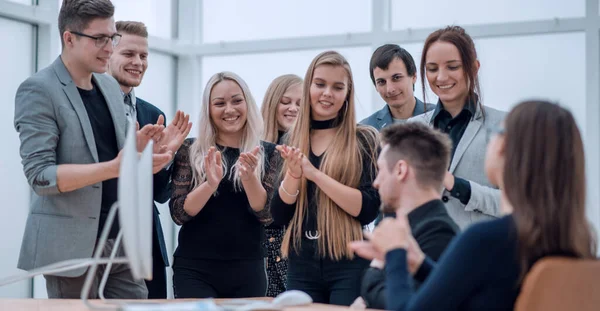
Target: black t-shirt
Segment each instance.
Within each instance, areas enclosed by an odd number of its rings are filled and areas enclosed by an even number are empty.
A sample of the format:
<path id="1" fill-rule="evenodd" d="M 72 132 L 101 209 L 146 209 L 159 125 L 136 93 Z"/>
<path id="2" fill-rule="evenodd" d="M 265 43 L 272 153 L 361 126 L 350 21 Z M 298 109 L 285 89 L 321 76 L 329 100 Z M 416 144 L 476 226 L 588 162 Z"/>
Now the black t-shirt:
<path id="1" fill-rule="evenodd" d="M 84 104 L 92 128 L 98 156 L 99 162 L 105 162 L 114 159 L 118 153 L 118 148 L 115 129 L 113 121 L 105 99 L 94 82 L 92 90 L 86 90 L 77 88 Z M 101 209 L 99 223 L 98 238 L 104 226 L 109 211 L 113 203 L 117 201 L 117 190 L 118 178 L 102 181 L 102 190 Z M 116 219 L 111 229 L 109 238 L 116 238 L 119 228 L 118 219 Z"/>

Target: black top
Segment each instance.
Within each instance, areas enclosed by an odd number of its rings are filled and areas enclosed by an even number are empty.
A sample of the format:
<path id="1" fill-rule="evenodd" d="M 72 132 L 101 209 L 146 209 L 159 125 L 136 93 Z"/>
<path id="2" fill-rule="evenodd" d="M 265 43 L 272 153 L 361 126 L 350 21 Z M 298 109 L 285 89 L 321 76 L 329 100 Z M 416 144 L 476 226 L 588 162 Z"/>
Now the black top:
<path id="1" fill-rule="evenodd" d="M 377 216 L 381 202 L 377 190 L 373 188 L 372 184 L 376 176 L 376 164 L 371 156 L 363 153 L 362 160 L 362 172 L 359 185 L 357 189 L 362 193 L 362 199 L 361 210 L 358 216 L 354 217 L 360 222 L 362 226 L 369 225 Z M 278 191 L 274 191 L 271 203 L 271 211 L 274 223 L 280 226 L 287 226 L 292 219 L 294 215 L 296 207 L 296 203 L 292 204 L 287 204 L 281 200 Z M 318 227 L 317 224 L 317 208 L 316 183 L 307 180 L 308 210 L 303 221 L 303 231 L 316 231 Z M 309 154 L 309 161 L 317 168 L 319 168 L 324 154 L 317 156 L 311 152 Z M 372 148 L 376 149 L 375 142 L 367 142 L 360 134 L 357 142 L 364 145 L 366 151 Z M 345 163 L 347 162 L 344 158 L 339 160 Z M 375 160 L 377 155 L 375 154 Z"/>
<path id="2" fill-rule="evenodd" d="M 192 217 L 185 212 L 183 207 L 188 194 L 192 191 L 192 170 L 189 157 L 190 147 L 195 139 L 186 139 L 176 154 L 173 170 L 172 182 L 174 187 L 169 205 L 172 218 L 178 224 L 183 226 L 179 232 L 178 243 L 174 256 L 195 259 L 231 260 L 260 259 L 265 257 L 265 251 L 262 245 L 264 238 L 264 224 L 270 221 L 268 194 L 273 192 L 273 185 L 276 178 L 275 162 L 278 155 L 275 150 L 275 145 L 267 142 L 261 143 L 264 153 L 265 174 L 262 180 L 262 184 L 267 193 L 267 203 L 265 209 L 258 213 L 254 212 L 251 208 L 244 190 L 235 191 L 233 181 L 229 178 L 233 165 L 237 160 L 240 154 L 239 148 L 216 146 L 222 153 L 223 160 L 228 162 L 228 169 L 220 183 L 217 190 L 198 214 Z"/>
<path id="3" fill-rule="evenodd" d="M 277 145 L 280 145 L 285 143 L 284 140 L 284 135 L 287 133 L 284 131 L 278 130 Z"/>
<path id="4" fill-rule="evenodd" d="M 475 224 L 451 242 L 437 264 L 427 257 L 419 271 L 419 279 L 427 278 L 417 292 L 414 292 L 409 283 L 410 276 L 407 268 L 406 249 L 396 249 L 386 253 L 386 297 L 388 310 L 487 310 L 492 308 L 496 310 L 512 310 L 520 289 L 518 282 L 520 268 L 517 257 L 517 238 L 512 216 L 506 216 L 496 220 Z"/>
<path id="5" fill-rule="evenodd" d="M 453 159 L 457 147 L 469 123 L 475 115 L 476 109 L 476 103 L 471 101 L 467 101 L 460 113 L 454 118 L 452 116 L 443 106 L 442 102 L 438 100 L 437 104 L 432 117 L 434 127 L 449 135 L 453 143 L 452 154 Z M 466 180 L 455 176 L 455 183 L 453 188 L 450 192 L 452 196 L 458 199 L 465 205 L 469 202 L 471 195 L 471 188 L 470 183 Z"/>
<path id="6" fill-rule="evenodd" d="M 417 243 L 424 254 L 432 260 L 437 261 L 452 239 L 457 235 L 460 230 L 459 228 L 449 215 L 444 204 L 441 200 L 437 199 L 426 203 L 416 208 L 408 214 L 408 219 L 411 231 Z M 381 309 L 385 309 L 386 305 L 385 300 L 385 273 L 383 270 L 371 267 L 365 272 L 361 286 L 361 295 L 369 308 Z M 418 288 L 421 282 L 415 281 L 415 288 Z M 417 278 L 423 271 L 417 271 Z"/>
<path id="7" fill-rule="evenodd" d="M 111 114 L 104 97 L 92 80 L 93 84 L 92 90 L 86 90 L 78 88 L 79 93 L 81 97 L 86 110 L 92 128 L 98 156 L 99 162 L 104 162 L 112 160 L 117 156 L 119 151 L 117 142 L 115 129 Z M 97 235 L 99 237 L 106 221 L 107 216 L 113 203 L 117 201 L 117 192 L 118 178 L 102 181 L 101 210 L 99 220 L 99 229 Z M 119 230 L 118 215 L 110 231 L 109 238 L 116 238 Z"/>

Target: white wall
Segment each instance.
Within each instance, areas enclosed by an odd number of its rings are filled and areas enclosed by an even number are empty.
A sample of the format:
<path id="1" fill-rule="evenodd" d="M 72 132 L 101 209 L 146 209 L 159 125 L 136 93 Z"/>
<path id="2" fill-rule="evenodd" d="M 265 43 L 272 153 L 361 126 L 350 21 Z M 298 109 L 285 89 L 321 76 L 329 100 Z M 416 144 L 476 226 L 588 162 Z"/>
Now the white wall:
<path id="1" fill-rule="evenodd" d="M 0 77 L 0 132 L 3 138 L 3 150 L 0 154 L 0 194 L 4 203 L 0 205 L 0 249 L 3 253 L 0 257 L 0 277 L 14 274 L 20 271 L 16 268 L 22 236 L 29 209 L 29 188 L 21 166 L 19 151 L 20 142 L 13 124 L 15 94 L 19 84 L 34 72 L 33 55 L 33 29 L 31 25 L 6 19 L 0 17 L 0 34 L 11 34 L 11 40 L 3 40 L 4 44 L 0 45 L 0 67 L 4 73 Z M 0 288 L 0 297 L 29 297 L 31 292 L 31 281 L 27 280 Z"/>

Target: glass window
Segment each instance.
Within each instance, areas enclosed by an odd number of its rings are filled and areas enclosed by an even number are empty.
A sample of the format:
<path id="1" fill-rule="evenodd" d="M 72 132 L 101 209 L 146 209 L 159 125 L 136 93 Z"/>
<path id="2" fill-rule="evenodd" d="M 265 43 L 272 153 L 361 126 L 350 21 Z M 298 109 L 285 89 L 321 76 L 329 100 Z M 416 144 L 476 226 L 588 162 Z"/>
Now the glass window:
<path id="1" fill-rule="evenodd" d="M 33 53 L 34 53 L 33 38 L 34 29 L 32 25 L 0 18 L 0 33 L 11 34 L 10 44 L 1 44 L 0 49 L 0 66 L 6 74 L 0 75 L 0 101 L 4 104 L 0 105 L 0 130 L 3 134 L 4 151 L 0 155 L 0 176 L 8 177 L 0 179 L 0 197 L 5 198 L 4 204 L 0 205 L 0 213 L 10 216 L 0 218 L 0 235 L 6 237 L 13 237 L 4 239 L 2 245 L 3 255 L 0 259 L 0 275 L 6 276 L 21 273 L 16 267 L 21 243 L 21 235 L 24 230 L 29 208 L 30 189 L 23 172 L 19 153 L 20 141 L 17 133 L 14 128 L 14 106 L 15 96 L 18 86 L 34 72 Z M 0 297 L 23 298 L 30 298 L 31 288 L 30 281 L 26 280 L 0 288 Z"/>
<path id="2" fill-rule="evenodd" d="M 572 33 L 562 34 L 486 39 L 477 40 L 476 44 L 481 64 L 480 73 L 484 103 L 489 106 L 504 110 L 508 110 L 521 100 L 536 98 L 543 98 L 556 101 L 569 108 L 575 116 L 581 131 L 585 131 L 586 84 L 585 79 L 585 33 Z"/>
<path id="3" fill-rule="evenodd" d="M 303 51 L 272 53 L 241 55 L 210 57 L 204 58 L 202 68 L 203 88 L 213 74 L 222 71 L 232 71 L 239 75 L 246 81 L 250 88 L 258 106 L 260 107 L 266 91 L 272 80 L 281 75 L 291 73 L 304 78 L 307 69 L 314 57 L 324 50 L 307 50 Z M 357 122 L 371 113 L 371 90 L 372 86 L 368 70 L 370 55 L 370 48 L 364 47 L 362 48 L 347 48 L 335 49 L 345 56 L 351 66 L 356 87 L 355 93 L 356 97 Z M 200 111 L 200 103 L 194 111 L 196 121 Z"/>
<path id="4" fill-rule="evenodd" d="M 203 38 L 205 42 L 236 41 L 290 37 L 326 35 L 354 32 L 365 32 L 371 30 L 371 1 L 363 0 L 330 0 L 326 1 L 314 0 L 292 1 L 266 0 L 243 1 L 235 0 L 223 0 L 219 1 L 203 1 Z"/>
<path id="5" fill-rule="evenodd" d="M 31 5 L 33 4 L 33 0 L 6 0 L 9 2 L 13 2 L 27 5 Z"/>
<path id="6" fill-rule="evenodd" d="M 171 120 L 175 107 L 174 99 L 175 89 L 175 73 L 176 59 L 172 56 L 161 53 L 150 51 L 148 58 L 148 68 L 144 76 L 142 83 L 135 90 L 136 96 L 141 98 L 161 109 L 166 115 L 168 121 Z"/>
<path id="7" fill-rule="evenodd" d="M 566 1 L 562 0 L 529 0 L 525 1 L 517 0 L 491 1 L 465 0 L 445 1 L 435 0 L 427 0 L 425 1 L 392 1 L 392 29 L 439 27 L 455 24 L 461 25 L 495 23 L 536 20 L 559 18 L 584 17 L 585 13 L 585 0 Z"/>
<path id="8" fill-rule="evenodd" d="M 156 36 L 166 38 L 172 38 L 174 30 L 173 26 L 174 22 L 173 17 L 175 0 L 148 0 L 141 2 L 138 0 L 111 0 L 115 7 L 115 13 L 114 15 L 115 21 L 124 20 L 143 22 L 147 27 L 148 31 L 151 36 Z M 62 0 L 59 0 L 59 9 L 62 4 Z"/>
<path id="9" fill-rule="evenodd" d="M 585 37 L 583 33 L 561 34 L 478 39 L 475 43 L 481 65 L 480 70 L 480 80 L 483 96 L 483 103 L 494 108 L 507 111 L 521 100 L 533 98 L 544 98 L 557 101 L 570 108 L 574 114 L 582 131 L 585 129 Z M 419 64 L 421 60 L 423 43 L 415 44 L 400 45 L 409 51 L 415 60 L 419 77 L 415 90 L 415 94 L 419 99 L 423 97 L 421 88 Z M 427 102 L 437 103 L 437 98 L 427 85 Z"/>

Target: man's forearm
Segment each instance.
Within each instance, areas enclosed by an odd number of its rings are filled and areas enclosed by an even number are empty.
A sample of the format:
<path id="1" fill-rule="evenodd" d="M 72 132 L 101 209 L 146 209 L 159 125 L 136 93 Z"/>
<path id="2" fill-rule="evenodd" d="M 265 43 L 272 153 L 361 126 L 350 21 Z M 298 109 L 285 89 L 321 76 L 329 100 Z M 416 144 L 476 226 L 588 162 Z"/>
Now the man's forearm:
<path id="1" fill-rule="evenodd" d="M 118 177 L 118 168 L 110 161 L 105 162 L 88 164 L 62 164 L 57 166 L 57 185 L 60 192 L 68 192 L 76 190 L 107 180 Z"/>

